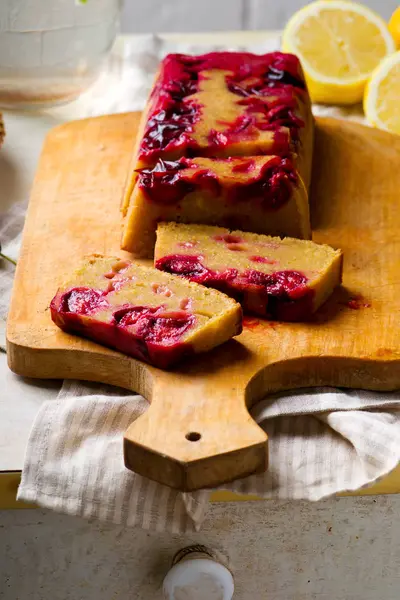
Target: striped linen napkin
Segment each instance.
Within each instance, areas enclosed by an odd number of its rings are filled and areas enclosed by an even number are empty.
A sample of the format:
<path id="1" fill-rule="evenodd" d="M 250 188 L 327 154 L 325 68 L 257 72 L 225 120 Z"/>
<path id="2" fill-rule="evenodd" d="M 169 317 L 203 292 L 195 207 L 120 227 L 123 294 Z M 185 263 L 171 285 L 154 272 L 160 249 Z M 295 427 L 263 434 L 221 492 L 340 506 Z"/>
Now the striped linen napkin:
<path id="1" fill-rule="evenodd" d="M 198 530 L 205 516 L 210 492 L 181 493 L 130 472 L 124 467 L 122 438 L 127 426 L 147 410 L 148 402 L 140 396 L 103 385 L 66 381 L 56 401 L 45 403 L 37 416 L 30 435 L 18 498 L 58 511 L 89 518 L 94 518 L 128 526 L 135 525 L 148 529 L 178 533 Z M 220 488 L 267 498 L 318 500 L 338 492 L 368 486 L 395 468 L 400 461 L 400 393 L 381 393 L 326 389 L 304 390 L 269 397 L 254 407 L 252 415 L 269 436 L 270 464 L 267 473 L 248 477 Z"/>
<path id="2" fill-rule="evenodd" d="M 18 498 L 69 514 L 161 531 L 184 532 L 199 529 L 206 512 L 210 492 L 181 493 L 155 483 L 124 469 L 122 439 L 127 426 L 147 410 L 148 402 L 141 396 L 104 385 L 65 381 L 57 400 L 43 404 L 33 425 L 28 445 Z M 265 498 L 304 499 L 317 500 L 345 490 L 353 490 L 372 484 L 393 470 L 400 463 L 400 393 L 384 393 L 328 389 L 324 388 L 298 391 L 270 396 L 255 406 L 251 414 L 269 435 L 270 463 L 268 472 L 234 482 L 221 488 Z M 153 36 L 139 42 L 127 40 L 122 48 L 110 57 L 107 68 L 96 84 L 71 107 L 68 116 L 81 117 L 137 109 L 143 105 L 159 60 L 167 51 L 203 52 L 219 48 L 166 44 Z M 24 211 L 19 205 L 0 221 L 0 238 L 4 249 L 15 258 Z M 9 299 L 12 270 L 0 263 L 0 322 L 3 326 Z M 358 108 L 345 111 L 337 109 L 316 107 L 316 112 L 363 120 Z M 279 47 L 279 39 L 270 39 L 264 45 L 244 49 L 256 51 L 269 51 Z M 55 110 L 60 117 L 67 108 L 61 107 Z"/>

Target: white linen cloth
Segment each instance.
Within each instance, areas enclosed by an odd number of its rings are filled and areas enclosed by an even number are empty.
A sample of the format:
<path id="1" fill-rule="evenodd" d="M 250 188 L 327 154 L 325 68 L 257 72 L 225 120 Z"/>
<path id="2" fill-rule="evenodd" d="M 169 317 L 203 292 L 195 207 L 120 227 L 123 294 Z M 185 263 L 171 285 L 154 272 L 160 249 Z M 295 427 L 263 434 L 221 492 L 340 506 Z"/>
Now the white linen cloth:
<path id="1" fill-rule="evenodd" d="M 29 439 L 18 497 L 58 511 L 128 525 L 135 525 L 160 531 L 167 530 L 177 533 L 200 528 L 211 492 L 181 493 L 155 483 L 124 469 L 122 439 L 126 427 L 147 409 L 147 401 L 138 395 L 102 385 L 65 381 L 57 400 L 45 403 L 37 416 Z M 222 487 L 239 492 L 269 498 L 285 498 L 317 500 L 338 492 L 368 486 L 394 469 L 400 462 L 400 393 L 382 393 L 328 389 L 312 389 L 270 396 L 255 406 L 251 414 L 269 435 L 270 463 L 267 473 L 252 476 Z M 67 112 L 77 118 L 115 112 L 142 109 L 160 58 L 170 51 L 198 53 L 220 48 L 167 43 L 154 36 L 137 41 L 128 38 L 113 51 L 101 77 Z M 24 207 L 19 206 L 0 220 L 0 238 L 4 251 L 16 257 L 24 211 Z M 13 268 L 1 263 L 0 278 L 0 321 L 3 331 Z M 315 106 L 315 112 L 363 120 L 359 107 L 346 110 Z M 268 39 L 265 44 L 240 49 L 262 52 L 279 48 L 279 39 Z M 60 106 L 51 110 L 61 117 L 66 109 Z"/>

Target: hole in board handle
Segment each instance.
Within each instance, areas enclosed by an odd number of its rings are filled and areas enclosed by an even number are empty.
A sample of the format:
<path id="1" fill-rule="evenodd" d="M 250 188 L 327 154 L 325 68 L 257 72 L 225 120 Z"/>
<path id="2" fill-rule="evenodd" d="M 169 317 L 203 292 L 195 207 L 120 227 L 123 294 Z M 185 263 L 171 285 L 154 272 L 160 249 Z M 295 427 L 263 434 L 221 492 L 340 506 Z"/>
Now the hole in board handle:
<path id="1" fill-rule="evenodd" d="M 200 440 L 201 438 L 201 434 L 197 432 L 190 432 L 185 435 L 186 439 L 191 442 L 196 442 Z"/>

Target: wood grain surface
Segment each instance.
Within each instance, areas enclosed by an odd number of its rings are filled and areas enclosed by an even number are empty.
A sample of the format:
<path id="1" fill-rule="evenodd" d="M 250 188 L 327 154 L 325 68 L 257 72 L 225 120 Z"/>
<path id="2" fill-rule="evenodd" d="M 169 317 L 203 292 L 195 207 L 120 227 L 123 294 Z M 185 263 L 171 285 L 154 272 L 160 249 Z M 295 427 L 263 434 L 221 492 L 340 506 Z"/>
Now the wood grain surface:
<path id="1" fill-rule="evenodd" d="M 132 114 L 107 116 L 70 123 L 54 129 L 47 138 L 31 196 L 8 322 L 8 356 L 10 368 L 19 375 L 44 378 L 73 378 L 105 382 L 140 392 L 152 402 L 148 412 L 131 425 L 125 435 L 125 459 L 127 467 L 162 483 L 187 491 L 215 485 L 267 468 L 267 441 L 264 433 L 249 416 L 247 409 L 268 392 L 308 386 L 328 385 L 389 391 L 400 387 L 400 260 L 399 243 L 400 137 L 339 120 L 321 119 L 317 120 L 311 205 L 314 241 L 327 243 L 344 250 L 344 284 L 308 323 L 288 324 L 249 319 L 241 336 L 203 356 L 184 363 L 176 371 L 164 372 L 85 340 L 63 333 L 51 321 L 48 306 L 57 288 L 86 254 L 96 252 L 130 256 L 119 250 L 121 228 L 119 208 L 140 115 Z"/>

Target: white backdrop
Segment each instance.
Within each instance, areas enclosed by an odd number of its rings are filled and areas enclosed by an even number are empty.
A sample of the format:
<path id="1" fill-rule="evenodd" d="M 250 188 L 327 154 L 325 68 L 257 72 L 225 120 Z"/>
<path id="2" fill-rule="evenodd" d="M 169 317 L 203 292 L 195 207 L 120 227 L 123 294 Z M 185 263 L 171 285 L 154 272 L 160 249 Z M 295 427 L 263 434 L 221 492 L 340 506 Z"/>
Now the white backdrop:
<path id="1" fill-rule="evenodd" d="M 290 15 L 298 8 L 306 4 L 303 0 L 125 0 L 125 4 L 122 22 L 122 29 L 126 32 L 174 32 L 189 31 L 198 32 L 249 29 L 278 29 L 282 27 Z M 387 19 L 393 11 L 399 4 L 398 0 L 362 0 L 368 5 Z"/>

